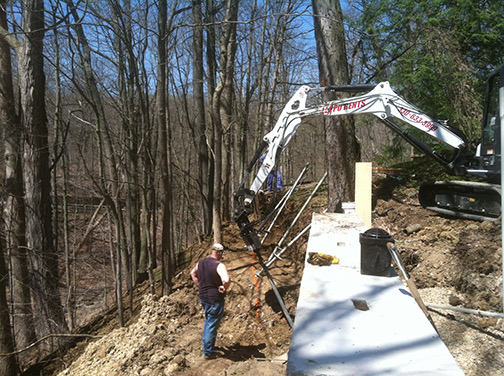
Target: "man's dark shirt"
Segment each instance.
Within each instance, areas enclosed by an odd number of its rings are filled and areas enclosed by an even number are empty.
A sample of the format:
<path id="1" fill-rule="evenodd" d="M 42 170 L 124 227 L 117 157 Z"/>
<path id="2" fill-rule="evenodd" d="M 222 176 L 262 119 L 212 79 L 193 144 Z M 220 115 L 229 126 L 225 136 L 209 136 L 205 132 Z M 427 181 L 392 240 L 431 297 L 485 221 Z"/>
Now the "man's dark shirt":
<path id="1" fill-rule="evenodd" d="M 217 267 L 220 263 L 218 260 L 212 257 L 207 257 L 199 261 L 198 266 L 199 293 L 200 299 L 212 304 L 216 301 L 222 299 L 224 294 L 219 293 L 218 287 L 222 285 L 222 281 L 217 271 Z"/>

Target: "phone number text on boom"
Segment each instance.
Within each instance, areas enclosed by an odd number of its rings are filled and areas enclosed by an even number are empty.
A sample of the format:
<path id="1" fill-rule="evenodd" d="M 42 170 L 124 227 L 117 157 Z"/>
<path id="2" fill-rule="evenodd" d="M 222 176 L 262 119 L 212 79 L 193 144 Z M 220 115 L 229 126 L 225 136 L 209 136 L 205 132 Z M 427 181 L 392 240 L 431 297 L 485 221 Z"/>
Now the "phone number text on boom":
<path id="1" fill-rule="evenodd" d="M 429 131 L 436 131 L 439 127 L 433 124 L 429 121 L 424 119 L 423 117 L 403 108 L 399 108 L 399 110 L 403 116 L 407 117 L 413 121 L 422 125 Z"/>

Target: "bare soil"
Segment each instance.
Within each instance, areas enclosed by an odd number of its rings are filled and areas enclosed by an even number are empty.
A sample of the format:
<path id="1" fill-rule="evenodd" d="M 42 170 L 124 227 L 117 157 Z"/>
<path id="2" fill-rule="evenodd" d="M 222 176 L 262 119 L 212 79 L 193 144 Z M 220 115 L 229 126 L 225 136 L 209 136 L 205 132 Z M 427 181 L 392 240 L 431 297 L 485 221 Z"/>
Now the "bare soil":
<path id="1" fill-rule="evenodd" d="M 218 355 L 217 359 L 205 360 L 201 353 L 201 336 L 204 319 L 195 287 L 188 273 L 197 260 L 206 255 L 211 243 L 211 238 L 186 250 L 194 260 L 176 276 L 173 294 L 159 298 L 150 294 L 148 285 L 139 286 L 135 291 L 136 313 L 124 328 L 117 328 L 116 312 L 104 316 L 92 327 L 88 327 L 86 333 L 101 336 L 78 342 L 68 353 L 45 367 L 44 374 L 82 376 L 105 375 L 180 375 L 264 375 L 285 374 L 287 354 L 292 331 L 284 316 L 267 278 L 254 276 L 260 268 L 256 255 L 245 249 L 236 226 L 232 223 L 224 228 L 224 243 L 228 249 L 224 258 L 233 282 L 226 299 L 226 312 L 217 338 Z M 478 222 L 443 217 L 422 208 L 418 204 L 416 190 L 400 187 L 386 194 L 375 186 L 374 227 L 382 228 L 394 236 L 403 262 L 426 302 L 502 313 L 501 222 Z M 431 309 L 431 314 L 442 339 L 467 375 L 504 375 L 504 327 L 502 319 L 461 313 L 449 310 Z M 291 316 L 295 321 L 296 306 L 303 269 L 307 240 L 305 236 L 296 242 L 270 270 Z M 265 260 L 282 237 L 310 193 L 313 186 L 305 186 L 294 197 L 266 240 L 262 255 Z M 310 203 L 284 242 L 283 246 L 309 224 L 313 212 L 323 211 L 327 193 L 320 193 Z M 409 234 L 404 230 L 413 225 L 416 229 Z"/>

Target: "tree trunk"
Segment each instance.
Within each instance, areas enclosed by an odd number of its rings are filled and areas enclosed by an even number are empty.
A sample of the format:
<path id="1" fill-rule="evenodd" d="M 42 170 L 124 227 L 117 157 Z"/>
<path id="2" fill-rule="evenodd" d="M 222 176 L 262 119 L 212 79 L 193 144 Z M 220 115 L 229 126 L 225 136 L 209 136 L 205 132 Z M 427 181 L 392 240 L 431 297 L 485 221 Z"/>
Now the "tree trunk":
<path id="1" fill-rule="evenodd" d="M 49 166 L 48 132 L 45 105 L 45 79 L 43 53 L 44 21 L 44 2 L 35 0 L 26 2 L 22 13 L 23 35 L 22 47 L 18 55 L 21 105 L 23 113 L 23 123 L 25 130 L 23 168 L 25 189 L 26 237 L 31 265 L 31 285 L 36 311 L 40 316 L 38 327 L 42 336 L 53 333 L 63 333 L 68 331 L 61 304 L 58 286 L 59 279 L 58 260 L 53 241 L 51 195 L 51 180 Z"/>
<path id="2" fill-rule="evenodd" d="M 224 30 L 221 38 L 220 45 L 219 83 L 218 83 L 214 94 L 213 111 L 212 109 L 214 129 L 214 164 L 215 166 L 214 175 L 213 222 L 214 242 L 222 243 L 222 212 L 221 203 L 223 196 L 223 156 L 227 151 L 223 149 L 224 142 L 223 135 L 223 131 L 230 129 L 231 117 L 232 113 L 231 106 L 233 87 L 234 58 L 236 50 L 236 23 L 238 8 L 238 3 L 232 0 L 228 0 L 227 3 Z"/>
<path id="3" fill-rule="evenodd" d="M 328 208 L 329 212 L 340 212 L 342 202 L 354 200 L 355 178 L 355 163 L 360 158 L 359 145 L 355 136 L 354 118 L 348 117 L 329 117 L 325 119 L 326 141 L 326 152 L 328 176 L 328 193 L 329 197 Z M 319 75 L 321 86 L 349 84 L 342 10 L 339 1 L 329 0 L 312 0 L 314 15 L 315 34 L 319 67 Z M 326 95 L 325 100 L 335 99 Z"/>
<path id="4" fill-rule="evenodd" d="M 71 332 L 75 327 L 75 281 L 72 277 L 72 260 L 75 255 L 71 250 L 70 245 L 68 197 L 68 175 L 69 171 L 68 166 L 68 158 L 66 140 L 69 126 L 65 127 L 65 123 L 62 118 L 62 96 L 60 48 L 60 34 L 58 29 L 55 29 L 52 41 L 54 52 L 54 63 L 55 95 L 53 129 L 53 156 L 52 165 L 53 207 L 55 211 L 53 218 L 53 225 L 55 237 L 54 242 L 56 249 L 58 248 L 60 234 L 59 227 L 61 219 L 59 212 L 59 207 L 61 206 L 63 221 L 62 229 L 63 245 L 65 257 L 65 282 L 67 289 L 64 306 L 66 310 L 66 320 Z M 51 12 L 53 23 L 57 22 L 55 5 L 53 3 L 53 8 Z M 61 184 L 62 191 L 59 193 L 58 175 L 62 177 Z"/>
<path id="5" fill-rule="evenodd" d="M 218 7 L 213 0 L 206 0 L 206 15 L 205 19 L 207 24 L 206 29 L 207 34 L 206 43 L 207 80 L 208 94 L 207 92 L 208 106 L 210 115 L 209 124 L 207 124 L 207 132 L 206 141 L 209 146 L 209 155 L 213 149 L 215 141 L 214 128 L 215 127 L 213 114 L 214 108 L 215 91 L 217 86 L 217 60 L 216 47 L 217 43 L 216 30 L 216 21 L 215 16 Z M 215 180 L 215 159 L 209 157 L 208 164 L 208 196 L 207 198 L 209 214 L 209 221 L 207 229 L 208 235 L 213 227 L 213 207 L 215 190 L 214 186 Z"/>
<path id="6" fill-rule="evenodd" d="M 141 99 L 136 100 L 136 95 L 141 96 L 142 91 L 136 87 L 138 73 L 136 69 L 138 62 L 133 53 L 132 48 L 131 5 L 129 1 L 122 1 L 120 6 L 116 0 L 110 0 L 113 17 L 111 21 L 114 32 L 114 47 L 117 57 L 116 62 L 118 69 L 118 84 L 121 108 L 121 119 L 119 123 L 121 125 L 123 138 L 117 147 L 123 149 L 124 160 L 121 171 L 124 177 L 126 193 L 125 198 L 126 203 L 125 230 L 127 250 L 127 263 L 132 284 L 142 282 L 146 277 L 145 264 L 139 276 L 139 265 L 141 250 L 141 242 L 140 213 L 141 201 L 139 174 L 139 164 L 141 160 L 139 156 L 139 138 L 144 127 L 143 119 L 138 115 L 143 102 Z"/>
<path id="7" fill-rule="evenodd" d="M 11 291 L 11 298 L 13 306 L 13 328 L 18 334 L 19 346 L 25 346 L 36 338 L 33 323 L 33 317 L 31 313 L 30 295 L 24 236 L 24 208 L 22 198 L 22 176 L 20 160 L 20 138 L 21 128 L 18 117 L 15 111 L 11 59 L 9 46 L 4 40 L 0 39 L 0 127 L 3 131 L 5 146 L 4 154 L 6 167 L 5 177 L 6 197 L 4 212 L 6 243 L 11 250 L 12 266 L 19 265 L 19 271 L 12 270 L 13 275 Z M 13 351 L 14 346 L 9 317 L 9 313 L 6 292 L 8 276 L 5 265 L 2 243 L 0 243 L 0 353 L 8 353 Z M 0 358 L 0 374 L 9 376 L 16 374 L 16 361 L 15 356 Z M 6 9 L 6 1 L 0 1 L 0 26 L 7 30 Z M 24 252 L 23 257 L 17 257 L 12 254 L 17 251 Z"/>
<path id="8" fill-rule="evenodd" d="M 177 1 L 173 1 L 169 20 L 168 16 L 167 2 L 165 0 L 159 3 L 158 26 L 159 33 L 158 40 L 158 83 L 156 95 L 157 102 L 156 109 L 159 137 L 158 142 L 160 172 L 161 176 L 160 180 L 161 184 L 160 191 L 162 209 L 161 259 L 162 279 L 162 294 L 167 295 L 171 293 L 172 287 L 172 282 L 175 272 L 175 260 L 173 243 L 173 206 L 171 161 L 172 157 L 171 148 L 171 135 L 169 127 L 168 114 L 167 83 L 168 65 L 166 48 L 168 36 L 172 27 L 173 19 L 177 5 Z"/>
<path id="9" fill-rule="evenodd" d="M 210 210 L 211 204 L 209 200 L 210 196 L 209 191 L 210 187 L 209 180 L 209 153 L 206 135 L 206 129 L 204 91 L 203 43 L 202 0 L 193 0 L 192 3 L 193 29 L 193 84 L 192 82 L 194 97 L 193 113 L 195 126 L 195 145 L 198 156 L 198 181 L 200 189 L 202 217 L 202 230 L 203 234 L 209 234 L 211 227 L 211 221 Z"/>
<path id="10" fill-rule="evenodd" d="M 9 313 L 6 292 L 8 276 L 5 265 L 2 243 L 0 241 L 0 354 L 8 354 L 14 352 L 14 347 L 12 335 L 9 318 Z M 0 375 L 9 376 L 13 376 L 17 375 L 17 365 L 15 355 L 10 356 L 4 356 L 0 357 Z"/>
<path id="11" fill-rule="evenodd" d="M 232 27 L 235 29 L 230 31 L 231 35 L 225 47 L 227 51 L 226 54 L 224 81 L 224 86 L 222 91 L 220 112 L 221 126 L 222 131 L 220 144 L 222 148 L 221 155 L 221 174 L 219 191 L 221 206 L 220 212 L 221 220 L 230 220 L 232 196 L 231 189 L 231 161 L 230 154 L 232 149 L 231 134 L 237 130 L 233 128 L 233 114 L 232 108 L 233 104 L 234 86 L 233 81 L 236 46 L 236 27 Z M 238 13 L 237 9 L 232 12 Z"/>
<path id="12" fill-rule="evenodd" d="M 12 316 L 15 339 L 19 347 L 24 347 L 34 342 L 36 338 L 31 305 L 30 285 L 26 248 L 23 191 L 22 181 L 21 152 L 21 140 L 22 128 L 15 110 L 15 102 L 12 81 L 12 71 L 10 50 L 8 44 L 0 39 L 0 118 L 4 139 L 4 145 L 6 193 L 7 194 L 4 209 L 4 214 L 7 254 L 9 255 L 11 276 L 11 288 Z M 7 30 L 7 25 L 4 1 L 0 9 L 0 25 Z"/>
<path id="13" fill-rule="evenodd" d="M 166 0 L 161 0 L 159 4 L 158 23 L 158 38 L 157 42 L 158 54 L 158 84 L 156 94 L 156 112 L 159 131 L 160 172 L 161 177 L 160 184 L 162 219 L 161 250 L 162 286 L 162 295 L 167 295 L 171 293 L 172 284 L 171 277 L 171 245 L 170 196 L 170 183 L 168 169 L 168 161 L 167 112 L 166 85 L 167 80 L 166 75 L 167 63 L 166 44 L 165 39 L 167 35 L 167 4 Z"/>

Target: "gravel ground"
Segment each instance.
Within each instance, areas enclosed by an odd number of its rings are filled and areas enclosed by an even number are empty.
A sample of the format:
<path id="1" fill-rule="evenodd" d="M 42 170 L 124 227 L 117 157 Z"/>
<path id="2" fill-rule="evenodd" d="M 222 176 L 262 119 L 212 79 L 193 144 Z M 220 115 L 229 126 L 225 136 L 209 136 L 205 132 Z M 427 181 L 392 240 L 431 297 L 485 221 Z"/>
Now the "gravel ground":
<path id="1" fill-rule="evenodd" d="M 504 375 L 504 322 L 502 318 L 498 318 L 457 312 L 452 310 L 430 309 L 431 316 L 441 337 L 464 372 L 466 376 L 497 376 Z M 450 305 L 450 296 L 455 296 L 450 289 L 437 287 L 418 290 L 426 305 L 431 304 Z"/>

